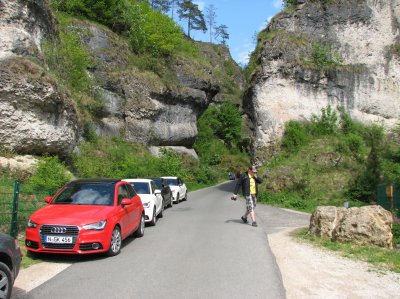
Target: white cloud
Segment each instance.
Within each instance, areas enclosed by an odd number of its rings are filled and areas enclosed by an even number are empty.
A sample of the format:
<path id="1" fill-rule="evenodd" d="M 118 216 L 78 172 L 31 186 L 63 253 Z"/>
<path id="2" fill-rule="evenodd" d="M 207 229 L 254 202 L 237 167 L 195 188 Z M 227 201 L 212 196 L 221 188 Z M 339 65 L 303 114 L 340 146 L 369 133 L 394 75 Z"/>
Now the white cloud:
<path id="1" fill-rule="evenodd" d="M 243 66 L 248 64 L 251 52 L 252 51 L 246 51 L 244 52 L 238 53 L 237 58 L 237 60 L 236 58 L 238 64 L 243 65 Z"/>

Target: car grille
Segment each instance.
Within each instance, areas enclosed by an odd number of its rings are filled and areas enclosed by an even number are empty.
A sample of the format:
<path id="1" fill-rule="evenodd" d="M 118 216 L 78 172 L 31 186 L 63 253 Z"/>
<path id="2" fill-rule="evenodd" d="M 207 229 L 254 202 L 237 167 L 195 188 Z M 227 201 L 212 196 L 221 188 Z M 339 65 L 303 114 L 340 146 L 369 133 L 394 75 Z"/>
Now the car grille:
<path id="1" fill-rule="evenodd" d="M 43 225 L 40 229 L 40 238 L 43 248 L 49 249 L 62 250 L 69 250 L 73 249 L 76 243 L 79 232 L 79 228 L 76 226 L 53 225 L 52 225 Z M 69 244 L 65 244 L 45 243 L 44 241 L 44 237 L 45 235 L 68 236 L 72 236 L 73 238 L 73 242 Z"/>

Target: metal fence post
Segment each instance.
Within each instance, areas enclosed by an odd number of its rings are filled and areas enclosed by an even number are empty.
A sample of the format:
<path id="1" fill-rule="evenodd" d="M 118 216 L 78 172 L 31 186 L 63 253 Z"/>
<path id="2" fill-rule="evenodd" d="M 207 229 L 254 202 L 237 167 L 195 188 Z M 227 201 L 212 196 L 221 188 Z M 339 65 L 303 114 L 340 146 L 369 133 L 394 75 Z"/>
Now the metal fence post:
<path id="1" fill-rule="evenodd" d="M 12 219 L 11 224 L 10 235 L 15 238 L 17 237 L 18 229 L 18 221 L 17 223 L 18 210 L 19 190 L 20 183 L 17 179 L 14 184 L 14 193 L 13 202 Z"/>

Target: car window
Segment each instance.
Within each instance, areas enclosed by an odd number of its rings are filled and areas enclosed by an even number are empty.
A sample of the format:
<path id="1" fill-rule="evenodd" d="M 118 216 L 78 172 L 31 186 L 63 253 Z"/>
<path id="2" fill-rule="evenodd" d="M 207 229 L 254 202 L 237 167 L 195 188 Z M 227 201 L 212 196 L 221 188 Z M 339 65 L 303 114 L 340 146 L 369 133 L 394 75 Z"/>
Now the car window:
<path id="1" fill-rule="evenodd" d="M 123 184 L 118 187 L 118 205 L 120 205 L 123 199 L 126 198 L 130 198 L 125 184 Z"/>
<path id="2" fill-rule="evenodd" d="M 176 179 L 166 179 L 167 184 L 171 186 L 178 186 L 179 184 L 178 185 L 178 180 Z"/>
<path id="3" fill-rule="evenodd" d="M 138 194 L 151 194 L 150 192 L 150 188 L 149 183 L 145 182 L 131 182 L 131 184 Z"/>
<path id="4" fill-rule="evenodd" d="M 161 181 L 162 183 L 161 179 L 158 179 L 156 178 L 151 180 L 155 181 L 154 182 L 157 188 L 157 189 L 161 189 L 162 188 L 162 184 Z"/>
<path id="5" fill-rule="evenodd" d="M 151 183 L 151 187 L 154 194 L 154 192 L 157 188 L 158 189 L 159 189 L 153 181 Z"/>
<path id="6" fill-rule="evenodd" d="M 104 205 L 109 206 L 113 205 L 114 184 L 72 184 L 74 185 L 67 186 L 62 190 L 52 202 L 52 204 L 65 204 L 88 205 Z"/>
<path id="7" fill-rule="evenodd" d="M 125 184 L 125 185 L 127 189 L 129 199 L 130 198 L 132 198 L 136 196 L 136 193 L 132 186 L 129 184 Z"/>

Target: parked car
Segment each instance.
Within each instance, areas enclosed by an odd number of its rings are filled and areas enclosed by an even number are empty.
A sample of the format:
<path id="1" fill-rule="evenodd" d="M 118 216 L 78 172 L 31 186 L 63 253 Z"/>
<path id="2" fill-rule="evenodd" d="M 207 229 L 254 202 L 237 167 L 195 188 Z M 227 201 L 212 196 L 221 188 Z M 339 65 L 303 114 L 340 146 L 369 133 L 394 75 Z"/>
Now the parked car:
<path id="1" fill-rule="evenodd" d="M 130 235 L 143 236 L 144 232 L 144 209 L 140 198 L 129 183 L 116 179 L 78 179 L 65 184 L 53 197 L 46 197 L 45 201 L 49 203 L 32 214 L 27 223 L 25 244 L 27 249 L 33 252 L 87 254 L 104 252 L 111 256 L 119 254 L 121 249 L 122 241 Z"/>
<path id="2" fill-rule="evenodd" d="M 167 184 L 163 178 L 153 178 L 151 179 L 155 182 L 157 189 L 161 190 L 161 194 L 163 198 L 164 207 L 172 207 L 173 203 L 173 200 L 172 191 L 168 184 Z"/>
<path id="3" fill-rule="evenodd" d="M 19 273 L 22 256 L 21 250 L 18 244 L 17 240 L 10 236 L 2 233 L 0 233 L 0 298 L 10 299 L 14 282 Z"/>
<path id="4" fill-rule="evenodd" d="M 173 197 L 173 202 L 175 203 L 179 203 L 179 201 L 183 200 L 187 200 L 187 188 L 183 180 L 178 177 L 172 176 L 164 176 L 160 178 L 163 178 L 170 187 L 172 191 Z"/>
<path id="5" fill-rule="evenodd" d="M 153 180 L 149 179 L 124 179 L 124 181 L 129 182 L 133 187 L 139 195 L 142 201 L 145 211 L 145 221 L 152 225 L 156 225 L 157 220 L 157 216 L 163 217 L 163 213 L 164 209 L 163 199 L 161 194 L 161 190 L 157 189 L 157 188 Z"/>

